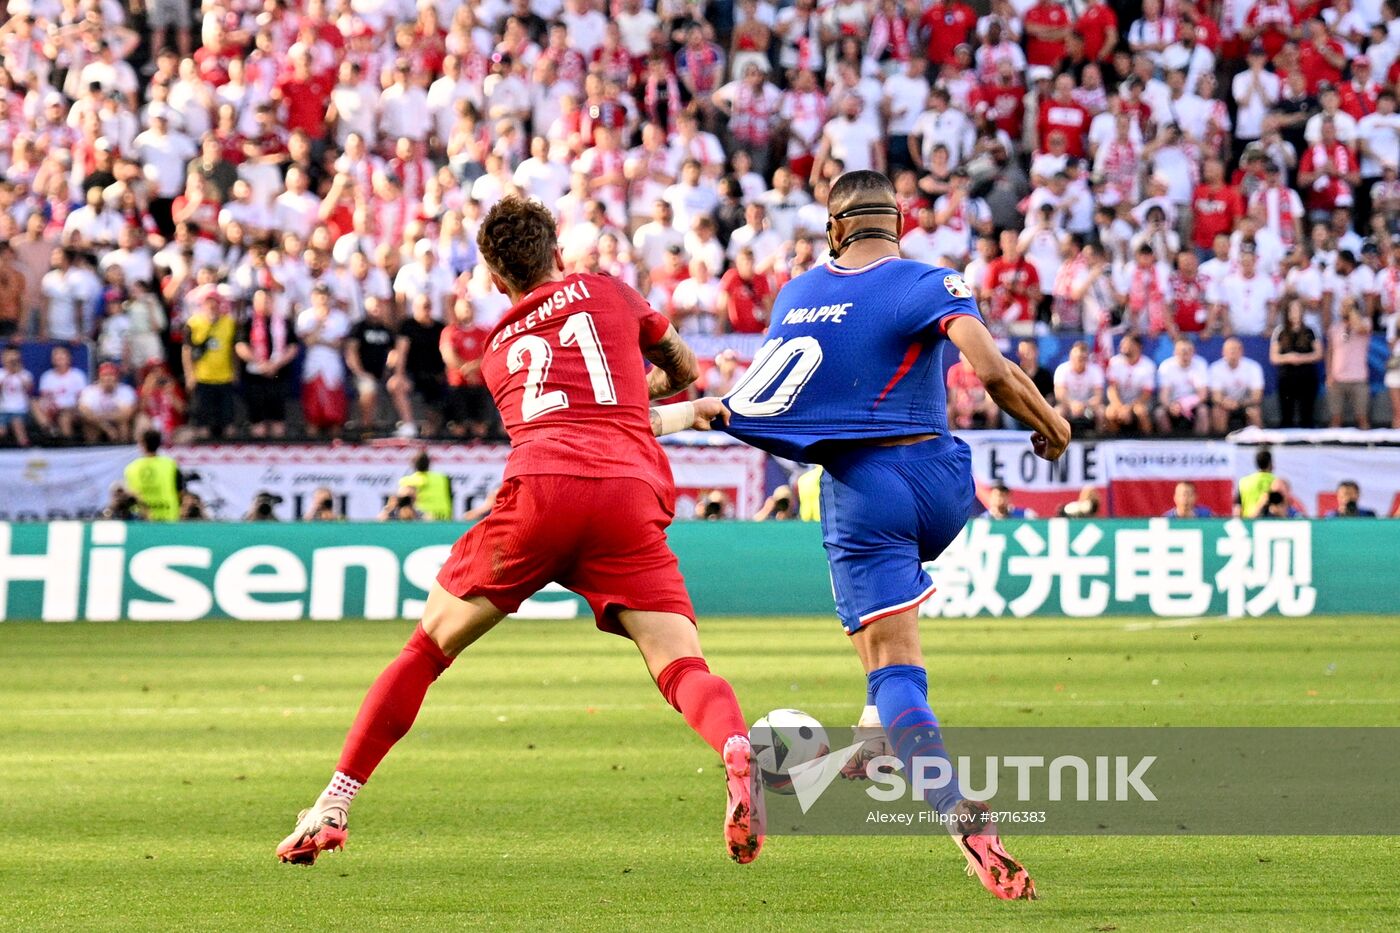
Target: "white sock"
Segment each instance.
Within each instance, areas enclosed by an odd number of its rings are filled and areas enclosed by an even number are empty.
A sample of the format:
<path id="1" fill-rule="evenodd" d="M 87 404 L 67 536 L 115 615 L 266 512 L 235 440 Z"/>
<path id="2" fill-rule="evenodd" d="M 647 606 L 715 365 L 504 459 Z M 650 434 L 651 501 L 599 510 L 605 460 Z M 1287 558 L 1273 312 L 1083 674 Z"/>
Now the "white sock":
<path id="1" fill-rule="evenodd" d="M 330 783 L 324 792 L 322 796 L 334 796 L 353 800 L 363 784 L 336 770 Z"/>
<path id="2" fill-rule="evenodd" d="M 857 724 L 857 728 L 883 728 L 880 719 L 878 709 L 874 704 L 865 706 Z"/>

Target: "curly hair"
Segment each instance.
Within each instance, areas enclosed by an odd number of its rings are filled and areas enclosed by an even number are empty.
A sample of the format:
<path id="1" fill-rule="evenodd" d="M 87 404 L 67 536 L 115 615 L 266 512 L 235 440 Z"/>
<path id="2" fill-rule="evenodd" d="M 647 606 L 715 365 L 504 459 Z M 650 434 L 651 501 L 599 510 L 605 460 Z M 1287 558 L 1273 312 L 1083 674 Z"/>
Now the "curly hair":
<path id="1" fill-rule="evenodd" d="M 491 270 L 517 294 L 524 293 L 550 275 L 557 247 L 556 222 L 549 210 L 538 201 L 509 194 L 492 207 L 481 224 L 477 238 L 480 254 Z"/>

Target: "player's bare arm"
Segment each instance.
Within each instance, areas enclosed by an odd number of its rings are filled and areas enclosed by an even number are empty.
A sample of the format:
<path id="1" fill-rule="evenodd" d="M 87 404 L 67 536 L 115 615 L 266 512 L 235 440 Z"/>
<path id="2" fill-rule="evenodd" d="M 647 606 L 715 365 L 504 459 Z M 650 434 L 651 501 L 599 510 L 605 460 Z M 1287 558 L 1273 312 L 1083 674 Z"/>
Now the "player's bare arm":
<path id="1" fill-rule="evenodd" d="M 1019 421 L 1033 427 L 1032 444 L 1037 455 L 1048 460 L 1056 460 L 1063 454 L 1071 438 L 1070 424 L 1048 404 L 1026 374 L 1002 355 L 984 324 L 971 316 L 962 316 L 954 319 L 948 326 L 947 335 L 969 361 L 975 372 L 999 407 Z"/>
<path id="2" fill-rule="evenodd" d="M 654 365 L 647 375 L 648 392 L 651 399 L 664 398 L 684 390 L 694 383 L 699 375 L 698 361 L 693 351 L 682 339 L 673 326 L 668 328 L 660 341 L 644 350 L 644 357 Z"/>
<path id="3" fill-rule="evenodd" d="M 729 422 L 729 410 L 719 398 L 704 398 L 691 402 L 684 402 L 649 408 L 652 433 L 659 437 L 685 430 L 709 430 L 716 419 L 722 421 L 726 426 Z"/>

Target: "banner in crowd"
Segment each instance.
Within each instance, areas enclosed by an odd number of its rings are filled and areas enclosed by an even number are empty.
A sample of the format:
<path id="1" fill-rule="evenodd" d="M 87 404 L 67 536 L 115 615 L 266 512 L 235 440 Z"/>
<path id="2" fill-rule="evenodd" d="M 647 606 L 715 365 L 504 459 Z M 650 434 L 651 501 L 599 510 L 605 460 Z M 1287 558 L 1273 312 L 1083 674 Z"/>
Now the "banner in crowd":
<path id="1" fill-rule="evenodd" d="M 1107 479 L 1102 458 L 1104 442 L 1073 441 L 1059 461 L 1050 462 L 1035 456 L 1029 441 L 1029 433 L 1022 431 L 973 431 L 957 433 L 971 447 L 973 471 L 979 494 L 985 501 L 986 491 L 995 485 L 1003 484 L 1011 491 L 1014 505 L 1040 517 L 1054 516 L 1059 507 L 1076 499 L 1085 486 L 1094 487 L 1103 503 L 1107 489 Z"/>
<path id="2" fill-rule="evenodd" d="M 306 514 L 316 488 L 330 488 L 340 513 L 353 520 L 373 520 L 398 488 L 399 480 L 410 472 L 417 447 L 358 445 L 226 445 L 177 446 L 166 451 L 179 462 L 189 489 L 201 496 L 210 519 L 235 521 L 247 515 L 255 495 L 264 490 L 282 498 L 273 513 L 283 521 Z M 0 452 L 0 520 L 30 521 L 96 517 L 106 504 L 110 485 L 121 480 L 125 465 L 138 455 L 134 448 L 105 448 Z M 764 454 L 749 447 L 667 447 L 678 490 L 677 516 L 691 517 L 696 497 L 715 489 L 724 493 L 739 516 L 753 515 L 764 503 Z M 500 483 L 508 451 L 504 446 L 430 445 L 433 467 L 451 478 L 457 515 L 481 503 Z"/>
<path id="3" fill-rule="evenodd" d="M 1175 486 L 1182 481 L 1190 481 L 1196 486 L 1199 505 L 1206 507 L 1216 516 L 1229 516 L 1231 512 L 1236 477 L 1252 471 L 1253 467 L 1242 470 L 1237 468 L 1238 450 L 1233 444 L 1221 441 L 1170 443 L 1146 441 L 1115 441 L 1100 445 L 1104 471 L 1109 487 L 1108 515 L 1131 517 L 1160 516 L 1173 507 Z"/>
<path id="4" fill-rule="evenodd" d="M 1171 617 L 1394 613 L 1400 604 L 1400 577 L 1392 566 L 1400 541 L 1400 522 L 1360 519 L 1321 521 L 982 521 L 973 521 L 931 570 L 938 588 L 921 612 L 938 617 L 1135 615 Z M 337 523 L 144 524 L 58 522 L 0 525 L 0 620 L 133 620 L 417 618 L 438 569 L 464 526 L 450 523 L 364 525 Z M 818 527 L 811 523 L 690 522 L 673 526 L 670 537 L 700 615 L 834 614 L 833 600 Z M 522 615 L 557 618 L 589 615 L 581 599 L 556 589 L 532 600 Z"/>
<path id="5" fill-rule="evenodd" d="M 1188 479 L 1197 485 L 1199 502 L 1219 517 L 1229 515 L 1236 478 L 1251 472 L 1257 447 L 1250 438 L 1221 441 L 1073 441 L 1062 459 L 1051 463 L 1034 456 L 1025 432 L 985 431 L 959 434 L 971 446 L 973 471 L 981 495 L 1000 482 L 1010 488 L 1014 505 L 1046 518 L 1089 486 L 1099 493 L 1102 516 L 1152 518 L 1170 509 L 1175 483 Z M 211 518 L 236 521 L 246 515 L 255 495 L 264 490 L 282 498 L 273 513 L 283 521 L 304 515 L 316 489 L 330 488 L 339 510 L 353 520 L 373 520 L 412 468 L 415 445 L 223 445 L 173 447 L 190 489 L 200 495 Z M 137 454 L 133 448 L 80 448 L 63 450 L 0 451 L 0 520 L 33 521 L 92 518 L 99 515 L 124 467 Z M 1290 482 L 1295 506 L 1302 515 L 1320 517 L 1334 506 L 1336 484 L 1349 478 L 1360 483 L 1362 506 L 1388 517 L 1400 506 L 1400 446 L 1283 443 L 1272 445 L 1277 474 Z M 763 503 L 765 455 L 743 445 L 713 443 L 725 435 L 710 432 L 693 434 L 694 446 L 667 445 L 679 493 L 677 517 L 692 518 L 695 498 L 714 489 L 724 493 L 739 518 L 754 514 Z M 434 467 L 450 476 L 458 515 L 481 503 L 498 485 L 508 451 L 502 447 L 429 444 Z"/>
<path id="6" fill-rule="evenodd" d="M 107 503 L 111 484 L 121 481 L 125 465 L 136 455 L 133 447 L 95 447 L 75 449 L 32 449 L 0 451 L 0 521 L 45 521 L 67 519 L 87 519 L 98 516 Z"/>

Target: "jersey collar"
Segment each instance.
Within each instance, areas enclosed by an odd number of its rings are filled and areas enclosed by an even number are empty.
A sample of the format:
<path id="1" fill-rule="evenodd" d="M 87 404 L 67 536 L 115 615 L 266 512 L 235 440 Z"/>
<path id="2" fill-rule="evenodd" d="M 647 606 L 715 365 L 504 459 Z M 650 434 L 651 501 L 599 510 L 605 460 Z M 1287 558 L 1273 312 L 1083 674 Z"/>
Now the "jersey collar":
<path id="1" fill-rule="evenodd" d="M 856 268 L 849 268 L 841 266 L 834 260 L 829 260 L 825 265 L 830 272 L 839 275 L 856 275 L 874 268 L 889 261 L 900 258 L 897 254 L 891 254 L 872 261 L 863 266 Z"/>

